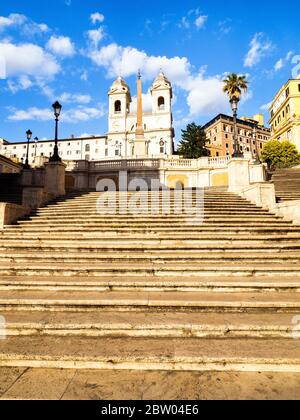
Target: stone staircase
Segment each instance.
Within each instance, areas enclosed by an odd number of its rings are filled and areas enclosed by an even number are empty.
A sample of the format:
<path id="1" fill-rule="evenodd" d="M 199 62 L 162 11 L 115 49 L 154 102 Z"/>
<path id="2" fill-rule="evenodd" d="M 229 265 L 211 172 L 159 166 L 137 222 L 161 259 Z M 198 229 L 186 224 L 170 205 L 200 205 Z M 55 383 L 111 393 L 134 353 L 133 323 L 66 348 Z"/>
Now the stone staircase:
<path id="1" fill-rule="evenodd" d="M 300 200 L 300 167 L 294 167 L 296 168 L 285 169 L 279 170 L 274 173 L 272 177 L 272 181 L 275 185 L 276 195 L 278 203 L 279 202 L 295 200 Z"/>
<path id="2" fill-rule="evenodd" d="M 37 211 L 30 219 L 21 221 L 15 226 L 7 226 L 0 234 L 0 314 L 5 317 L 7 338 L 0 341 L 0 366 L 93 369 L 177 370 L 216 371 L 228 370 L 245 371 L 300 372 L 300 342 L 293 338 L 293 319 L 300 314 L 300 228 L 275 216 L 224 190 L 218 188 L 205 190 L 204 223 L 188 214 L 151 214 L 98 214 L 96 206 L 100 193 L 73 194 Z M 140 193 L 144 198 L 141 209 L 153 200 L 148 193 Z M 124 196 L 117 197 L 118 208 L 124 204 Z M 201 201 L 194 190 L 193 204 Z M 170 194 L 174 207 L 174 193 Z M 112 200 L 115 194 L 107 193 Z"/>
<path id="3" fill-rule="evenodd" d="M 0 174 L 0 202 L 3 202 L 17 204 L 21 205 L 22 203 L 22 188 L 19 184 L 20 176 L 20 174 Z"/>

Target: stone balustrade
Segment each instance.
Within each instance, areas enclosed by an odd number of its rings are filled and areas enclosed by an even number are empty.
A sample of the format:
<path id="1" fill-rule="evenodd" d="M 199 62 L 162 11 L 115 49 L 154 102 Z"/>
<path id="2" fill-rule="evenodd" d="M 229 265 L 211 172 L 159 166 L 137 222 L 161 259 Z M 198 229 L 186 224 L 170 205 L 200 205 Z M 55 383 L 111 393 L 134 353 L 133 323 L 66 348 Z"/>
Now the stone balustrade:
<path id="1" fill-rule="evenodd" d="M 122 159 L 100 160 L 96 162 L 80 161 L 71 161 L 65 162 L 67 172 L 85 171 L 92 172 L 98 172 L 112 170 L 148 169 L 151 170 L 156 169 L 160 170 L 175 169 L 188 169 L 217 168 L 227 168 L 230 157 L 219 157 L 211 158 L 206 157 L 198 159 L 161 158 L 150 158 L 140 159 L 136 158 L 126 159 Z"/>

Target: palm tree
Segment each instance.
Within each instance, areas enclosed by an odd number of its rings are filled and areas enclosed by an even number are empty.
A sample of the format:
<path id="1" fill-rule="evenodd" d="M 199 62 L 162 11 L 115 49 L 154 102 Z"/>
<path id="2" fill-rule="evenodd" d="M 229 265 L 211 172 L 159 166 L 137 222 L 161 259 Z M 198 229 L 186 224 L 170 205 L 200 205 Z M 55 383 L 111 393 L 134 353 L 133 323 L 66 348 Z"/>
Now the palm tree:
<path id="1" fill-rule="evenodd" d="M 238 104 L 241 99 L 242 93 L 246 93 L 248 89 L 248 82 L 245 75 L 239 75 L 235 73 L 231 73 L 233 74 L 229 74 L 225 80 L 223 80 L 224 85 L 223 90 L 228 95 L 231 105 L 233 111 L 234 127 L 234 152 L 233 157 L 237 158 L 240 157 L 244 157 L 242 152 L 240 150 L 237 133 L 237 116 Z"/>

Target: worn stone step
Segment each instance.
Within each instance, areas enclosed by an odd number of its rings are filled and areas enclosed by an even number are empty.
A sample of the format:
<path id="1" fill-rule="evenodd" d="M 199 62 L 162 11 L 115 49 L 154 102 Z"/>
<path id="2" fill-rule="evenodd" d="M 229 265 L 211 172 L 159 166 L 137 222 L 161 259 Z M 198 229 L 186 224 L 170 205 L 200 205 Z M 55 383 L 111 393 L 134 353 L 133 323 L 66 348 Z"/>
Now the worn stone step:
<path id="1" fill-rule="evenodd" d="M 204 277 L 211 276 L 231 276 L 235 277 L 250 276 L 282 276 L 289 277 L 293 276 L 300 277 L 300 268 L 299 264 L 281 264 L 269 263 L 261 264 L 248 262 L 244 262 L 233 264 L 206 264 L 205 262 L 196 264 L 178 263 L 170 264 L 158 263 L 135 263 L 131 262 L 130 264 L 120 263 L 114 265 L 110 263 L 76 263 L 71 264 L 63 263 L 32 263 L 28 264 L 18 263 L 0 262 L 0 275 L 12 275 L 31 276 L 35 275 L 64 276 L 85 276 L 87 275 L 97 277 L 106 276 L 114 276 L 118 277 L 129 276 L 145 276 L 149 277 L 176 276 Z"/>
<path id="2" fill-rule="evenodd" d="M 0 341 L 0 366 L 34 367 L 55 368 L 113 370 L 121 369 L 136 370 L 225 371 L 300 372 L 300 348 L 296 340 L 268 339 L 228 339 L 220 340 L 216 339 L 186 338 L 177 339 L 163 338 L 154 339 L 146 338 L 96 338 L 62 337 L 58 341 L 57 337 L 28 337 L 10 337 L 6 340 Z"/>
<path id="3" fill-rule="evenodd" d="M 133 277 L 100 277 L 90 278 L 89 276 L 73 277 L 64 277 L 36 276 L 32 277 L 28 276 L 2 276 L 0 279 L 0 290 L 23 290 L 34 291 L 38 290 L 47 291 L 94 291 L 98 292 L 109 291 L 150 291 L 169 292 L 180 291 L 201 292 L 214 291 L 226 293 L 231 292 L 243 292 L 247 293 L 252 292 L 292 292 L 299 293 L 300 289 L 300 279 L 276 276 L 262 277 L 237 277 L 233 278 L 227 277 L 196 277 L 191 278 L 187 277 L 157 277 L 153 278 Z"/>
<path id="4" fill-rule="evenodd" d="M 48 237 L 44 238 L 36 236 L 36 238 L 29 237 L 17 238 L 13 239 L 9 236 L 0 240 L 0 249 L 15 247 L 36 247 L 44 249 L 48 247 L 65 250 L 66 253 L 68 249 L 95 249 L 138 248 L 142 249 L 147 248 L 176 249 L 223 249 L 227 247 L 231 249 L 251 249 L 259 247 L 277 250 L 288 249 L 299 250 L 299 241 L 287 236 L 277 237 L 268 237 L 264 236 L 256 237 L 251 236 L 246 239 L 240 237 L 214 238 L 205 239 L 201 238 L 177 238 L 175 239 L 161 238 L 149 235 L 141 237 L 132 235 L 132 237 L 118 236 L 118 242 L 115 238 L 105 237 L 94 239 L 79 237 L 74 238 Z"/>
<path id="5" fill-rule="evenodd" d="M 180 338 L 217 338 L 221 339 L 236 338 L 274 338 L 291 339 L 293 332 L 293 325 L 291 321 L 298 313 L 237 314 L 174 312 L 161 312 L 157 313 L 141 312 L 114 313 L 106 312 L 97 313 L 79 312 L 66 312 L 62 318 L 61 313 L 51 312 L 15 312 L 5 312 L 6 330 L 6 337 L 22 336 L 89 337 L 136 337 L 155 338 L 159 337 Z"/>
<path id="6" fill-rule="evenodd" d="M 214 243 L 218 242 L 223 243 L 235 241 L 252 241 L 263 241 L 275 243 L 279 241 L 296 241 L 300 239 L 300 234 L 291 232 L 285 233 L 277 233 L 271 236 L 263 233 L 260 234 L 254 233 L 250 235 L 246 232 L 225 234 L 223 233 L 214 234 L 202 232 L 165 232 L 167 233 L 150 231 L 145 236 L 145 232 L 110 232 L 102 230 L 84 232 L 80 231 L 76 232 L 74 228 L 74 232 L 71 236 L 70 232 L 56 232 L 52 231 L 46 232 L 26 232 L 18 231 L 14 232 L 14 239 L 11 239 L 10 233 L 4 231 L 0 238 L 4 241 L 11 244 L 20 241 L 42 241 L 47 244 L 50 241 L 56 241 L 60 243 L 63 241 L 69 242 L 83 241 L 91 243 L 103 243 L 114 240 L 118 237 L 118 241 L 133 243 L 140 242 L 143 244 L 152 241 L 158 241 L 173 244 L 177 241 L 182 241 L 187 244 L 191 243 L 194 241 L 201 242 Z"/>
<path id="7" fill-rule="evenodd" d="M 15 229 L 17 230 L 10 229 L 0 236 L 0 238 L 9 236 L 9 233 L 13 233 L 14 237 L 30 237 L 34 238 L 37 234 L 41 237 L 47 234 L 48 238 L 59 233 L 62 238 L 66 234 L 80 236 L 91 237 L 95 238 L 103 233 L 106 236 L 120 234 L 130 234 L 134 235 L 139 234 L 144 234 L 167 235 L 174 232 L 175 236 L 177 237 L 181 235 L 192 235 L 200 237 L 209 233 L 215 233 L 215 228 L 201 227 L 170 228 L 144 227 L 108 227 L 91 227 L 89 228 L 77 226 L 77 231 L 75 227 L 59 227 L 41 228 Z M 265 235 L 274 236 L 281 235 L 294 236 L 295 233 L 299 234 L 300 230 L 296 229 L 292 230 L 288 228 L 277 228 L 249 227 L 241 228 L 237 227 L 225 228 L 224 227 L 219 229 L 219 234 L 214 236 L 215 238 L 220 237 L 222 232 L 223 237 L 227 237 L 231 235 L 235 235 L 246 238 L 246 235 Z"/>
<path id="8" fill-rule="evenodd" d="M 300 308 L 300 300 L 297 293 L 288 292 L 281 294 L 269 292 L 251 293 L 183 292 L 138 292 L 115 292 L 59 291 L 32 291 L 1 291 L 0 304 L 1 311 L 5 310 L 42 311 L 48 310 L 55 311 L 88 311 L 92 312 L 105 311 L 136 311 L 141 310 L 160 311 L 161 309 L 170 311 L 183 310 L 206 312 L 248 312 L 292 312 L 297 312 Z"/>
<path id="9" fill-rule="evenodd" d="M 246 263 L 268 264 L 272 263 L 277 264 L 296 264 L 300 263 L 300 253 L 284 255 L 285 254 L 276 255 L 250 254 L 249 252 L 244 254 L 229 254 L 223 255 L 217 254 L 187 255 L 189 253 L 173 255 L 169 254 L 157 255 L 142 253 L 139 256 L 134 253 L 120 255 L 116 253 L 113 255 L 106 254 L 87 253 L 75 254 L 69 253 L 65 255 L 44 252 L 34 253 L 30 252 L 22 253 L 12 253 L 4 252 L 0 257 L 0 262 L 15 262 L 19 263 L 24 262 L 28 264 L 38 262 L 51 263 L 90 263 L 110 263 L 114 264 L 119 263 L 134 263 L 138 262 L 142 263 L 146 262 L 167 264 L 174 263 L 190 263 L 195 264 L 200 263 L 212 264 L 221 260 L 226 264 L 234 263 L 235 264 Z"/>

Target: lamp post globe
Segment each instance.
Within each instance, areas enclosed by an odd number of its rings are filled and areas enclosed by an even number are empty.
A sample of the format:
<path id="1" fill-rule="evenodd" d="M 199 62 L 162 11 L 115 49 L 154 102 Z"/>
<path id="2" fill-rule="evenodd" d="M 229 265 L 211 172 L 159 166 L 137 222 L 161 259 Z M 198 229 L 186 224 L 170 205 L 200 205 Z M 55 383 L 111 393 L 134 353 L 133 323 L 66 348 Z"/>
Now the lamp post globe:
<path id="1" fill-rule="evenodd" d="M 30 169 L 29 160 L 29 147 L 30 141 L 32 137 L 32 133 L 31 130 L 28 130 L 26 133 L 27 141 L 27 145 L 26 160 L 24 165 L 23 166 L 24 169 Z"/>
<path id="2" fill-rule="evenodd" d="M 57 100 L 52 106 L 53 110 L 54 110 L 55 122 L 55 143 L 53 155 L 50 158 L 50 162 L 61 162 L 61 159 L 59 155 L 58 146 L 58 125 L 60 114 L 61 114 L 62 106 Z"/>

